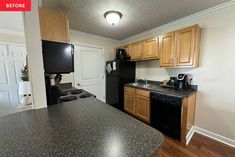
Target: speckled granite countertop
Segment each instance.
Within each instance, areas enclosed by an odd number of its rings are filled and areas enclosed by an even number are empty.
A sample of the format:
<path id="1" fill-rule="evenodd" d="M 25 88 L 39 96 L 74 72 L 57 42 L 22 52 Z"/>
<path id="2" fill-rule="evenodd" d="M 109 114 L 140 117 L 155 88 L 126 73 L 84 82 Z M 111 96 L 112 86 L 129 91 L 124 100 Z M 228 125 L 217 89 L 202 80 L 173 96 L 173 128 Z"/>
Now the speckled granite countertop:
<path id="1" fill-rule="evenodd" d="M 152 92 L 162 93 L 166 95 L 170 95 L 179 97 L 184 98 L 186 98 L 197 92 L 197 90 L 192 88 L 189 89 L 185 91 L 179 91 L 172 88 L 161 87 L 160 84 L 152 84 L 149 86 L 144 85 L 146 84 L 137 83 L 139 84 L 132 83 L 128 83 L 130 84 L 124 84 L 127 86 L 143 89 L 150 90 Z"/>
<path id="2" fill-rule="evenodd" d="M 47 108 L 36 110 L 26 111 L 10 115 L 0 118 L 0 157 L 47 157 L 51 156 L 60 157 L 149 157 L 155 153 L 164 142 L 164 136 L 159 132 L 153 128 L 112 107 L 100 101 L 93 97 L 76 100 L 74 101 L 51 106 Z"/>

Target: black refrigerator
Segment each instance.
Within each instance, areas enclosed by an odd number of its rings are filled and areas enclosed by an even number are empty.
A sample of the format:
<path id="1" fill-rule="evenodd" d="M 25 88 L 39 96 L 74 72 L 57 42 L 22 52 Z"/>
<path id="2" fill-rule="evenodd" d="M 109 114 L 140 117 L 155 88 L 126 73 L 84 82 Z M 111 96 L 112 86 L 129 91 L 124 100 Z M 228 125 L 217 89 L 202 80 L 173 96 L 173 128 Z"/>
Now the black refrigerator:
<path id="1" fill-rule="evenodd" d="M 124 109 L 124 84 L 129 83 L 131 83 L 135 81 L 135 75 L 136 63 L 131 61 L 126 61 L 114 60 L 112 61 L 107 61 L 106 64 L 106 103 L 118 109 L 123 111 Z"/>

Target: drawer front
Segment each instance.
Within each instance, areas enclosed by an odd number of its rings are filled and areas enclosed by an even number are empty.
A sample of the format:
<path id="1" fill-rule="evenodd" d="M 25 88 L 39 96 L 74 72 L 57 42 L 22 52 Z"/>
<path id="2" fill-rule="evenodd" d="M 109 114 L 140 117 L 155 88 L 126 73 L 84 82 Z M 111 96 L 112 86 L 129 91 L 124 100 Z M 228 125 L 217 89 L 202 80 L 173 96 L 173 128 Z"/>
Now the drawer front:
<path id="1" fill-rule="evenodd" d="M 148 97 L 149 99 L 150 95 L 150 92 L 146 90 L 136 89 L 136 94 L 139 95 L 146 97 Z"/>
<path id="2" fill-rule="evenodd" d="M 135 93 L 135 88 L 129 87 L 124 87 L 124 92 Z"/>

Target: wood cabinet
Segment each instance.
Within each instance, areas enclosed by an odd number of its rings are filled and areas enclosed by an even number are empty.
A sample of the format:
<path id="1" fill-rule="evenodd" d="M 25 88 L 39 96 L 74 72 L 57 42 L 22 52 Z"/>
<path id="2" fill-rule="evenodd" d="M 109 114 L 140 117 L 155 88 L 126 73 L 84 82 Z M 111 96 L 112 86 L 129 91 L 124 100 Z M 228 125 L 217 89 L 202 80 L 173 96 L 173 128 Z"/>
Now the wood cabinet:
<path id="1" fill-rule="evenodd" d="M 39 8 L 39 14 L 40 26 L 41 38 L 44 40 L 54 41 L 61 42 L 65 42 L 65 43 L 69 42 L 69 32 L 68 21 L 66 16 L 63 12 L 51 10 L 46 8 Z"/>
<path id="2" fill-rule="evenodd" d="M 190 133 L 192 133 L 192 130 L 191 130 L 194 124 L 195 118 L 196 101 L 196 93 L 190 96 L 191 97 L 185 98 L 183 99 L 182 108 L 182 114 L 181 131 L 181 139 L 180 141 L 182 145 L 186 145 L 187 140 L 188 140 L 187 138 Z"/>
<path id="3" fill-rule="evenodd" d="M 199 65 L 200 42 L 200 38 L 201 34 L 200 28 L 197 24 L 192 26 L 188 27 L 171 32 L 161 35 L 158 37 L 151 38 L 131 43 L 127 45 L 123 46 L 131 57 L 131 60 L 136 61 L 148 60 L 159 59 L 160 61 L 160 67 L 165 67 L 170 68 L 181 67 L 185 68 L 190 67 L 198 67 Z"/>
<path id="4" fill-rule="evenodd" d="M 136 100 L 135 95 L 135 89 L 127 87 L 125 87 L 124 92 L 124 110 L 129 113 L 134 115 L 135 113 L 135 98 Z"/>
<path id="5" fill-rule="evenodd" d="M 168 33 L 160 36 L 160 65 L 162 67 L 170 67 L 174 65 L 174 52 L 175 46 L 174 48 L 175 42 L 175 36 L 173 31 L 172 33 Z"/>
<path id="6" fill-rule="evenodd" d="M 129 57 L 130 55 L 131 59 L 131 60 L 135 61 L 148 60 L 159 59 L 159 39 L 157 36 L 156 38 L 152 38 L 148 39 L 142 41 L 134 42 L 128 45 L 121 46 L 117 48 L 115 48 L 115 53 L 116 51 L 116 49 L 121 48 L 125 49 Z"/>
<path id="7" fill-rule="evenodd" d="M 130 87 L 124 87 L 124 109 L 126 112 L 131 114 L 141 120 L 147 123 L 150 123 L 150 104 L 149 95 L 149 91 L 138 89 L 137 89 Z"/>
<path id="8" fill-rule="evenodd" d="M 142 96 L 140 95 L 136 95 L 136 109 L 135 113 L 137 117 L 148 123 L 150 123 L 150 101 L 149 97 Z"/>
<path id="9" fill-rule="evenodd" d="M 143 58 L 144 60 L 149 59 L 158 59 L 159 57 L 159 38 L 157 37 L 155 38 L 148 39 L 143 42 Z"/>
<path id="10" fill-rule="evenodd" d="M 178 67 L 187 66 L 192 67 L 196 67 L 198 66 L 199 54 L 200 33 L 200 28 L 196 25 L 189 27 L 176 31 L 175 36 L 176 34 L 176 50 L 175 66 Z"/>
<path id="11" fill-rule="evenodd" d="M 189 27 L 178 30 L 174 32 L 168 33 L 160 36 L 160 66 L 163 67 L 198 67 L 199 65 L 199 53 L 200 47 L 199 49 L 200 37 L 200 29 L 198 25 L 194 25 Z"/>
<path id="12" fill-rule="evenodd" d="M 151 114 L 150 95 L 150 91 L 148 90 L 139 89 L 134 87 L 125 86 L 124 89 L 124 110 L 128 113 L 141 120 L 148 124 L 151 124 Z M 195 93 L 190 96 L 183 99 L 182 104 L 181 115 L 182 113 L 181 120 L 181 134 L 180 143 L 185 146 L 188 139 L 186 139 L 191 137 L 189 136 L 192 132 L 192 128 L 194 125 L 195 118 L 196 100 L 196 93 Z"/>
<path id="13" fill-rule="evenodd" d="M 131 44 L 130 49 L 131 47 L 131 60 L 138 60 L 142 59 L 143 46 L 143 42 L 141 40 L 140 42 L 136 42 Z"/>

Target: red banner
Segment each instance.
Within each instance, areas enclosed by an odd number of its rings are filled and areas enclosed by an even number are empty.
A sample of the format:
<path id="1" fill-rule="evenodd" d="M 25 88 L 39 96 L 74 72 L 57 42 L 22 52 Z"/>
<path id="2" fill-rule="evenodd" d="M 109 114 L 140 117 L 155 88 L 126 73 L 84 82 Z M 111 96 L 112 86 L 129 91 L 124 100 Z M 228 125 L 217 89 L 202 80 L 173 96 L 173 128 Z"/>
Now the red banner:
<path id="1" fill-rule="evenodd" d="M 31 11 L 31 0 L 0 0 L 0 11 Z"/>

